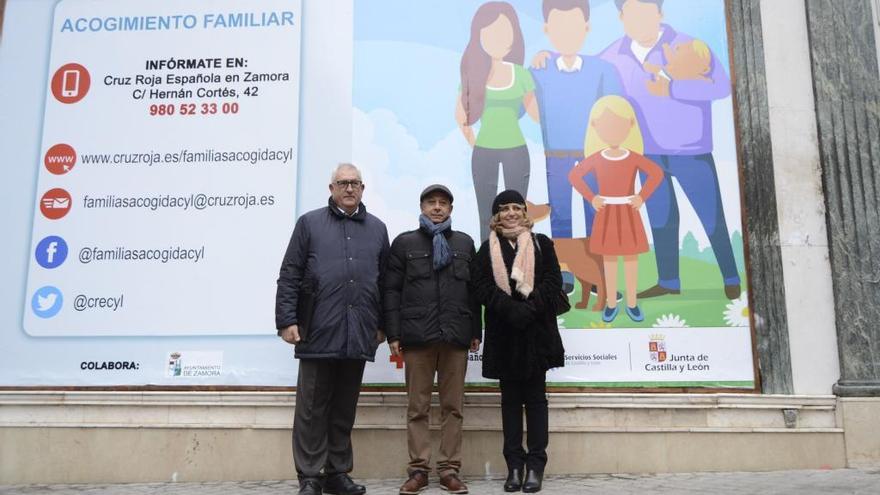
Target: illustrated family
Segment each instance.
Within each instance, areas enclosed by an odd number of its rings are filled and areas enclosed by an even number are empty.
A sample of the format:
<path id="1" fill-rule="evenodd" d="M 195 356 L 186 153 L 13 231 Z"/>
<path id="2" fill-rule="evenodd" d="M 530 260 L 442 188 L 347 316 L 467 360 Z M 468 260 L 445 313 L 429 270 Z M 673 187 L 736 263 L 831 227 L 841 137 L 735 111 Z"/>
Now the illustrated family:
<path id="1" fill-rule="evenodd" d="M 682 293 L 679 257 L 679 201 L 686 199 L 694 209 L 716 257 L 724 296 L 733 300 L 742 294 L 713 155 L 712 103 L 730 96 L 730 79 L 706 42 L 677 31 L 664 20 L 663 0 L 614 0 L 617 18 L 592 21 L 589 0 L 543 0 L 543 30 L 553 50 L 535 53 L 526 66 L 525 45 L 517 11 L 508 2 L 484 2 L 472 16 L 469 39 L 463 50 L 454 117 L 464 139 L 472 148 L 471 165 L 481 236 L 478 249 L 470 236 L 451 227 L 455 192 L 443 184 L 430 184 L 420 192 L 416 229 L 398 234 L 391 243 L 385 224 L 367 210 L 362 198 L 366 186 L 360 168 L 342 162 L 331 172 L 328 205 L 299 216 L 283 260 L 277 284 L 276 325 L 279 337 L 293 345 L 299 363 L 292 444 L 301 494 L 363 494 L 367 490 L 348 475 L 353 469 L 352 431 L 366 361 L 374 361 L 378 346 L 387 340 L 390 353 L 405 364 L 407 445 L 409 461 L 400 495 L 418 494 L 428 487 L 432 453 L 430 422 L 431 398 L 436 376 L 440 414 L 439 448 L 435 466 L 441 488 L 455 495 L 469 491 L 460 477 L 465 379 L 469 353 L 482 349 L 482 376 L 499 380 L 503 437 L 502 452 L 509 471 L 502 489 L 532 493 L 542 490 L 549 438 L 546 371 L 564 366 L 565 356 L 557 317 L 570 309 L 568 298 L 576 279 L 581 283 L 583 300 L 574 307 L 585 308 L 591 290 L 596 292 L 602 320 L 611 323 L 622 312 L 635 323 L 646 319 L 638 300 Z M 527 200 L 532 163 L 520 122 L 526 115 L 541 125 L 549 204 L 534 204 Z M 581 53 L 593 22 L 621 22 L 625 35 L 594 56 Z M 638 258 L 651 249 L 640 209 L 646 207 L 658 273 L 656 284 L 638 291 Z M 582 197 L 586 236 L 574 238 L 572 192 Z M 549 215 L 552 237 L 534 232 L 534 224 Z M 618 282 L 618 265 L 622 258 L 624 281 Z M 499 169 L 506 188 L 499 193 Z"/>

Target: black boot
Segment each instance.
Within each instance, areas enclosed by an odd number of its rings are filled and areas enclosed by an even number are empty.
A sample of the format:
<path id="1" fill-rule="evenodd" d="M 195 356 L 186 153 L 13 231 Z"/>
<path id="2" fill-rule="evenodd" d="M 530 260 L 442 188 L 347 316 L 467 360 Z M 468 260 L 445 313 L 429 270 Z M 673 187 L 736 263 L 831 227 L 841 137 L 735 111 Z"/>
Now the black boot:
<path id="1" fill-rule="evenodd" d="M 509 470 L 507 479 L 504 484 L 504 492 L 515 492 L 520 491 L 523 484 L 523 470 L 520 468 L 514 468 Z"/>
<path id="2" fill-rule="evenodd" d="M 534 493 L 538 492 L 542 489 L 542 485 L 543 473 L 537 471 L 530 468 L 527 472 L 525 480 L 522 486 L 522 491 L 525 493 Z"/>

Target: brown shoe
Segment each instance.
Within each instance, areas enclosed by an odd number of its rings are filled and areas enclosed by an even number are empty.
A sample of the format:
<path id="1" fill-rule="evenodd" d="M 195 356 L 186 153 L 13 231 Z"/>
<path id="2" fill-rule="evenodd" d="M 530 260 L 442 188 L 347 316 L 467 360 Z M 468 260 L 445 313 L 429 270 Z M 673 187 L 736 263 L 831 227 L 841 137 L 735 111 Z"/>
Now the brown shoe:
<path id="1" fill-rule="evenodd" d="M 468 487 L 460 480 L 457 474 L 451 473 L 441 478 L 440 482 L 441 488 L 451 494 L 468 494 Z"/>
<path id="2" fill-rule="evenodd" d="M 676 295 L 680 294 L 680 290 L 676 289 L 671 289 L 663 287 L 659 285 L 655 285 L 637 294 L 638 299 L 657 297 L 667 295 Z"/>
<path id="3" fill-rule="evenodd" d="M 725 285 L 724 288 L 725 295 L 729 300 L 733 300 L 739 298 L 742 292 L 740 284 L 732 284 L 730 285 Z"/>
<path id="4" fill-rule="evenodd" d="M 428 480 L 427 473 L 423 471 L 413 471 L 410 475 L 408 480 L 401 486 L 399 493 L 401 495 L 416 495 L 423 491 L 428 485 Z"/>

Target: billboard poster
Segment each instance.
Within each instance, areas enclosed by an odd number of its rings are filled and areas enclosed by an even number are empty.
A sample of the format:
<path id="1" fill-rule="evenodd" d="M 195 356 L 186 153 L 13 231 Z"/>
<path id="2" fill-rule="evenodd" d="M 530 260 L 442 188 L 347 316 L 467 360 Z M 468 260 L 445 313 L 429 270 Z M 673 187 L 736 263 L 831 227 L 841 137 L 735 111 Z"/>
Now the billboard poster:
<path id="1" fill-rule="evenodd" d="M 613 1 L 407 2 L 355 3 L 353 151 L 355 162 L 368 163 L 380 178 L 373 186 L 391 233 L 412 228 L 419 185 L 443 181 L 456 192 L 454 224 L 478 240 L 487 238 L 487 207 L 497 191 L 512 187 L 525 195 L 537 229 L 554 240 L 573 310 L 558 318 L 567 353 L 565 367 L 550 372 L 547 380 L 559 385 L 606 386 L 695 386 L 754 387 L 743 247 L 742 220 L 724 0 Z M 651 160 L 654 180 L 644 169 L 617 172 L 609 168 L 617 157 L 602 160 L 601 125 L 605 113 L 632 123 L 622 150 Z M 631 279 L 644 320 L 636 322 L 622 311 L 610 322 L 602 318 L 605 289 L 611 284 L 603 275 L 605 259 L 619 265 L 615 286 L 624 305 Z M 634 231 L 649 244 L 643 249 L 620 236 Z M 634 214 L 630 198 L 639 189 L 647 198 Z M 597 196 L 604 196 L 604 213 L 595 213 Z"/>
<path id="2" fill-rule="evenodd" d="M 558 387 L 701 387 L 751 389 L 755 386 L 725 5 L 723 0 L 427 1 L 204 0 L 182 3 L 139 0 L 7 1 L 0 42 L 0 87 L 6 116 L 0 129 L 4 159 L 4 227 L 11 241 L 1 248 L 5 278 L 0 325 L 0 386 L 184 385 L 189 386 L 291 386 L 297 381 L 292 349 L 275 336 L 273 316 L 275 278 L 297 215 L 326 204 L 326 180 L 336 163 L 305 159 L 317 150 L 361 167 L 366 185 L 364 204 L 396 234 L 417 227 L 418 194 L 427 183 L 445 183 L 456 195 L 453 226 L 480 242 L 488 236 L 487 208 L 497 191 L 513 187 L 525 195 L 536 230 L 554 239 L 572 309 L 557 319 L 566 349 L 566 366 L 549 372 L 547 381 Z M 365 371 L 365 385 L 401 386 L 404 364 L 383 345 Z M 475 386 L 494 386 L 480 375 L 480 352 L 470 354 L 467 382 Z M 641 314 L 605 311 L 609 294 L 623 308 L 637 299 Z M 340 118 L 305 94 L 346 103 Z M 608 146 L 614 131 L 624 134 L 619 147 Z"/>

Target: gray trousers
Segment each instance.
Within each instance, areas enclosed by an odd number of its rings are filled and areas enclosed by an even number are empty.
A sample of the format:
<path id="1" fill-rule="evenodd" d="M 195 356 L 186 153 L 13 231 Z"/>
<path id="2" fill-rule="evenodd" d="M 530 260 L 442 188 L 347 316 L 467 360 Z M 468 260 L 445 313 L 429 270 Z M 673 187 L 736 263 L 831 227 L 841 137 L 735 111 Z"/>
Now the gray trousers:
<path id="1" fill-rule="evenodd" d="M 527 197 L 528 187 L 530 176 L 530 160 L 527 147 L 523 146 L 507 149 L 496 149 L 484 148 L 475 146 L 472 155 L 472 173 L 477 202 L 478 212 L 480 220 L 481 240 L 485 241 L 489 235 L 489 222 L 492 216 L 492 203 L 498 192 L 498 166 L 502 165 L 506 189 L 512 189 L 518 191 L 523 197 Z"/>
<path id="2" fill-rule="evenodd" d="M 353 455 L 351 437 L 365 364 L 364 360 L 300 359 L 297 385 L 293 437 L 293 455 L 298 478 L 302 479 L 349 472 L 353 469 Z"/>

